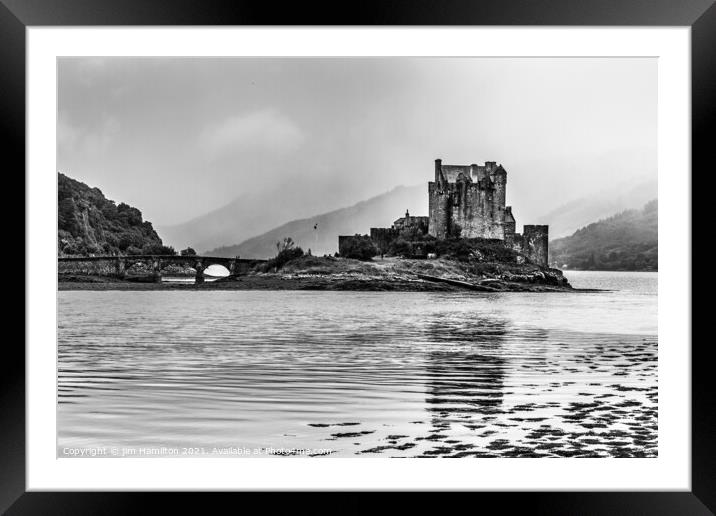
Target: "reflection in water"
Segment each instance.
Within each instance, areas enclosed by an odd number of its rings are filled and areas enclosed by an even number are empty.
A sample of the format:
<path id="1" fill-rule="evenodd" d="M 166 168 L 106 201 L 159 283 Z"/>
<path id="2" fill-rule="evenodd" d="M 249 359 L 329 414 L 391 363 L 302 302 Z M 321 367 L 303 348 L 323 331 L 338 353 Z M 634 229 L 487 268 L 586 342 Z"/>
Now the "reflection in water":
<path id="1" fill-rule="evenodd" d="M 58 456 L 72 456 L 76 449 L 118 447 L 129 454 L 215 456 L 319 455 L 340 456 L 516 456 L 656 456 L 656 338 L 614 325 L 609 332 L 574 331 L 575 319 L 560 330 L 562 315 L 581 301 L 568 294 L 543 296 L 400 293 L 300 292 L 157 292 L 61 292 L 59 298 L 58 362 Z M 583 317 L 602 317 L 621 323 L 609 310 L 649 313 L 655 307 L 650 296 L 622 298 L 594 295 Z M 541 318 L 533 320 L 524 308 L 532 303 Z"/>
<path id="2" fill-rule="evenodd" d="M 434 433 L 449 429 L 453 423 L 462 423 L 467 419 L 471 420 L 478 416 L 488 416 L 500 410 L 503 398 L 503 389 L 505 373 L 505 359 L 502 348 L 507 326 L 506 321 L 497 318 L 471 317 L 466 321 L 442 316 L 433 321 L 429 327 L 430 338 L 435 341 L 446 343 L 445 349 L 431 351 L 428 355 L 426 370 L 429 378 L 427 386 L 426 409 L 431 415 L 431 425 Z"/>

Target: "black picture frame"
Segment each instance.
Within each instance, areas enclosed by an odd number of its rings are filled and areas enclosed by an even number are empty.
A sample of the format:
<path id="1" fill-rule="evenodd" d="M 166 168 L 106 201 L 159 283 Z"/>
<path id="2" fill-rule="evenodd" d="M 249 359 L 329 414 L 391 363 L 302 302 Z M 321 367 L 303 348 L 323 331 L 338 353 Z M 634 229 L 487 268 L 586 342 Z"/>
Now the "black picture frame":
<path id="1" fill-rule="evenodd" d="M 691 26 L 692 34 L 692 169 L 707 173 L 714 168 L 710 160 L 716 114 L 716 6 L 713 0 L 494 0 L 477 2 L 468 0 L 372 0 L 355 4 L 321 1 L 280 4 L 239 0 L 0 0 L 0 127 L 6 173 L 20 178 L 19 170 L 25 170 L 25 29 L 29 26 L 158 25 L 458 25 Z M 714 450 L 716 427 L 713 408 L 712 364 L 709 358 L 710 338 L 682 343 L 692 349 L 692 490 L 688 492 L 624 492 L 470 493 L 470 503 L 496 503 L 508 511 L 521 505 L 538 514 L 711 514 L 716 511 L 716 465 Z M 178 508 L 207 512 L 209 492 L 190 497 L 180 493 L 133 493 L 25 492 L 25 351 L 18 339 L 5 339 L 0 399 L 0 509 L 10 514 L 120 514 L 153 512 L 152 504 L 159 501 L 162 513 Z M 348 493 L 326 507 L 366 512 L 374 509 L 373 501 L 357 499 L 357 493 Z M 275 503 L 264 494 L 226 493 L 219 495 L 230 503 L 239 495 L 244 507 Z M 293 503 L 293 510 L 314 512 L 315 504 Z"/>

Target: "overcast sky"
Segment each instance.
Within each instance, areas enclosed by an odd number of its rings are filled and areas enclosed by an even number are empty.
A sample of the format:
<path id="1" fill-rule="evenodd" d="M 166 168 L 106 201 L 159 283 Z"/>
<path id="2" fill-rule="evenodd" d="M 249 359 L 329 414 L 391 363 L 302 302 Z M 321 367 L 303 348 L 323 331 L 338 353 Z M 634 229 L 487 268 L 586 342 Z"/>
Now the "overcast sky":
<path id="1" fill-rule="evenodd" d="M 432 180 L 435 157 L 449 164 L 501 162 L 508 172 L 507 203 L 513 205 L 520 224 L 574 198 L 624 182 L 656 175 L 657 64 L 654 58 L 523 58 L 324 58 L 62 58 L 58 60 L 58 171 L 101 189 L 109 198 L 138 207 L 155 225 L 177 224 L 217 208 L 239 196 L 276 191 L 271 203 L 294 207 L 300 216 L 346 206 L 401 185 L 412 185 Z"/>

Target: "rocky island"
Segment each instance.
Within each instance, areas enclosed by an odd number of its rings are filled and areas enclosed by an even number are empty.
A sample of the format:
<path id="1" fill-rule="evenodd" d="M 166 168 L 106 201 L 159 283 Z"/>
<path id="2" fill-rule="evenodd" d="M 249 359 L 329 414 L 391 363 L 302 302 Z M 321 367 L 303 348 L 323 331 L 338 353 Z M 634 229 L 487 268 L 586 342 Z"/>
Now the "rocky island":
<path id="1" fill-rule="evenodd" d="M 239 276 L 232 276 L 218 280 L 210 286 L 214 288 L 325 290 L 388 291 L 443 291 L 468 290 L 488 292 L 511 291 L 523 291 L 539 292 L 573 290 L 559 270 L 542 268 L 538 266 L 494 263 L 463 262 L 447 258 L 424 260 L 394 257 L 364 261 L 347 258 L 303 256 L 291 260 L 276 272 L 260 272 Z"/>
<path id="2" fill-rule="evenodd" d="M 119 279 L 107 276 L 93 275 L 60 274 L 59 290 L 309 290 L 396 291 L 460 291 L 505 292 L 556 292 L 574 290 L 558 269 L 546 269 L 531 265 L 485 264 L 480 267 L 449 259 L 421 260 L 392 257 L 367 261 L 345 258 L 303 256 L 290 261 L 282 268 L 274 272 L 253 271 L 246 274 L 233 275 L 200 284 L 142 281 L 137 278 Z"/>
<path id="3" fill-rule="evenodd" d="M 516 252 L 487 241 L 454 239 L 437 244 L 442 249 L 452 249 L 442 253 L 440 257 L 414 258 L 399 256 L 373 256 L 375 248 L 352 250 L 372 254 L 361 258 L 326 256 L 318 257 L 307 254 L 287 237 L 276 257 L 266 261 L 257 261 L 249 270 L 197 284 L 154 281 L 149 268 L 133 265 L 134 274 L 120 278 L 111 273 L 112 263 L 92 262 L 72 262 L 75 268 L 68 268 L 59 275 L 59 290 L 322 290 L 389 291 L 561 292 L 573 290 L 561 271 L 522 261 Z M 161 271 L 170 270 L 177 265 L 166 264 Z M 172 257 L 163 257 L 159 262 L 172 262 Z M 209 263 L 211 258 L 197 257 Z M 432 249 L 430 241 L 424 244 Z"/>

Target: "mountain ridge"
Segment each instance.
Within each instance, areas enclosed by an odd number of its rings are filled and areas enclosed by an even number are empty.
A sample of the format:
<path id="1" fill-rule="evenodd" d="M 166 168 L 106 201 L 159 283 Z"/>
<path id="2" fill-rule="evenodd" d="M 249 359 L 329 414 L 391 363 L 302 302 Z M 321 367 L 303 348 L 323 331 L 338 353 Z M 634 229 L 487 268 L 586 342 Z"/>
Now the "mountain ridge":
<path id="1" fill-rule="evenodd" d="M 332 254 L 337 251 L 337 235 L 344 234 L 368 233 L 371 227 L 383 227 L 388 226 L 408 210 L 417 215 L 427 215 L 427 192 L 423 184 L 411 186 L 398 186 L 384 193 L 359 202 L 347 207 L 334 210 L 313 216 L 293 220 L 237 244 L 219 247 L 207 252 L 217 256 L 239 256 L 247 258 L 266 258 L 276 254 L 275 243 L 286 237 L 291 237 L 297 244 L 306 250 L 311 248 L 313 255 Z"/>
<path id="2" fill-rule="evenodd" d="M 572 235 L 551 241 L 549 251 L 551 264 L 558 268 L 578 270 L 613 270 L 636 271 L 658 271 L 658 200 L 654 199 L 645 204 L 641 209 L 624 210 L 609 217 L 599 220 L 581 228 Z"/>
<path id="3" fill-rule="evenodd" d="M 622 211 L 630 209 L 636 206 L 641 206 L 653 199 L 658 198 L 658 186 L 656 178 L 643 178 L 629 183 L 614 185 L 587 197 L 573 199 L 567 202 L 537 218 L 536 223 L 550 225 L 550 238 L 556 239 L 572 235 L 575 231 L 584 226 Z"/>

